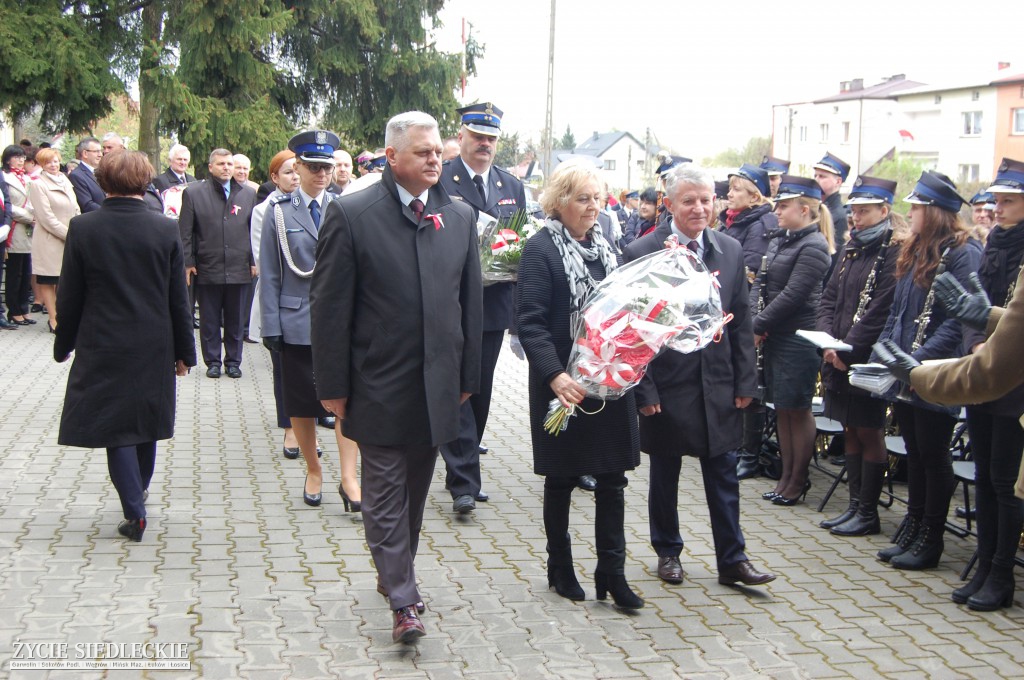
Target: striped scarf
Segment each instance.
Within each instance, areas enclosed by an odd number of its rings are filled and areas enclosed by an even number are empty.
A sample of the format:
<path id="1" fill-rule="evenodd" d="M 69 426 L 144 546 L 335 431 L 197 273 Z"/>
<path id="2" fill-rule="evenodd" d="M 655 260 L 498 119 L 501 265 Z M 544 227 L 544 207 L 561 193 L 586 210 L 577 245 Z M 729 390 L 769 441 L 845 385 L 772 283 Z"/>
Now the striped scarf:
<path id="1" fill-rule="evenodd" d="M 546 218 L 545 226 L 548 230 L 563 262 L 570 292 L 570 314 L 573 319 L 580 310 L 587 297 L 596 284 L 584 261 L 594 261 L 600 258 L 605 270 L 606 275 L 610 274 L 618 265 L 615 255 L 596 224 L 587 233 L 593 247 L 587 248 L 573 238 L 561 222 L 553 218 Z"/>

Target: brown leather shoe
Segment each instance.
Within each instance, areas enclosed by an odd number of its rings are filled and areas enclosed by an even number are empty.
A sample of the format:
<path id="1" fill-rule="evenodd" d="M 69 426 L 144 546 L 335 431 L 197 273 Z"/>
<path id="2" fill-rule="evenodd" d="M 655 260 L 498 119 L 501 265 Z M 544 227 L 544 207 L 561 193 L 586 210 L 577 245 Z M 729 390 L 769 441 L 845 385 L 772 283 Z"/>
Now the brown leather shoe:
<path id="1" fill-rule="evenodd" d="M 749 586 L 762 585 L 775 580 L 776 576 L 770 572 L 762 573 L 757 571 L 749 561 L 745 560 L 726 567 L 719 572 L 718 582 L 723 585 L 733 585 L 740 583 Z"/>
<path id="2" fill-rule="evenodd" d="M 684 576 L 684 572 L 678 556 L 672 556 L 668 557 L 659 557 L 658 561 L 657 572 L 660 579 L 668 583 L 675 584 L 679 584 L 683 582 Z"/>
<path id="3" fill-rule="evenodd" d="M 426 634 L 424 626 L 418 617 L 414 607 L 410 606 L 394 611 L 393 642 L 411 643 L 415 641 Z"/>

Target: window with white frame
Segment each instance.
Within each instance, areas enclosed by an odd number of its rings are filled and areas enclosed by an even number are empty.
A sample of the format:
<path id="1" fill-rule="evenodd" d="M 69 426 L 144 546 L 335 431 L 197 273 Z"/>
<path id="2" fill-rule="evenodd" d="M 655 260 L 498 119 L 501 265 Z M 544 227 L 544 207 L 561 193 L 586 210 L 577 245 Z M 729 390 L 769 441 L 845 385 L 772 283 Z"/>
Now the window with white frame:
<path id="1" fill-rule="evenodd" d="M 851 127 L 850 122 L 842 122 L 842 130 L 843 136 L 842 140 L 845 144 L 850 142 L 850 131 Z"/>
<path id="2" fill-rule="evenodd" d="M 820 124 L 819 129 L 821 142 L 829 142 L 829 124 L 825 124 Z"/>
<path id="3" fill-rule="evenodd" d="M 1012 111 L 1012 134 L 1019 135 L 1024 134 L 1024 108 L 1017 108 Z"/>
<path id="4" fill-rule="evenodd" d="M 982 131 L 982 111 L 962 112 L 962 135 L 969 136 L 980 135 Z"/>
<path id="5" fill-rule="evenodd" d="M 800 126 L 799 131 L 799 141 L 803 142 L 807 141 L 808 130 L 807 126 Z"/>
<path id="6" fill-rule="evenodd" d="M 616 169 L 616 161 L 613 159 L 606 159 L 603 166 L 604 170 L 613 171 Z"/>
<path id="7" fill-rule="evenodd" d="M 976 182 L 979 180 L 980 166 L 977 164 L 961 164 L 958 166 L 959 178 L 959 182 Z"/>

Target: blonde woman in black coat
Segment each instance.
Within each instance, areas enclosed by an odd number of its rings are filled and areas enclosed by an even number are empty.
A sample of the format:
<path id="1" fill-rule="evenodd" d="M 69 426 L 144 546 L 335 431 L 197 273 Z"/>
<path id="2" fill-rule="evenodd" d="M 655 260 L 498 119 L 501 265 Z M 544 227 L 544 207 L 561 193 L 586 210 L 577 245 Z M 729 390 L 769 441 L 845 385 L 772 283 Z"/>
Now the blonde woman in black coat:
<path id="1" fill-rule="evenodd" d="M 613 251 L 596 226 L 604 186 L 595 169 L 584 164 L 564 163 L 549 180 L 541 204 L 547 216 L 546 227 L 528 241 L 522 257 L 517 292 L 519 338 L 529 361 L 529 408 L 535 472 L 544 476 L 544 522 L 547 539 L 549 587 L 570 600 L 582 600 L 586 597 L 575 575 L 568 529 L 571 494 L 581 475 L 593 475 L 597 480 L 595 533 L 598 562 L 594 575 L 598 600 L 603 600 L 610 591 L 618 608 L 641 608 L 644 602 L 631 590 L 625 578 L 624 489 L 627 484 L 625 472 L 639 464 L 639 440 L 635 401 L 631 392 L 619 399 L 605 402 L 585 397 L 585 391 L 565 372 L 573 341 L 570 319 L 581 308 L 590 289 L 618 265 Z M 550 401 L 557 398 L 565 407 L 574 403 L 590 414 L 573 418 L 567 429 L 556 437 L 545 432 L 544 422 Z"/>
<path id="2" fill-rule="evenodd" d="M 812 179 L 783 175 L 776 201 L 776 212 L 782 232 L 773 237 L 767 252 L 767 269 L 758 274 L 751 292 L 751 308 L 758 309 L 758 297 L 764 293 L 764 304 L 753 320 L 755 346 L 764 344 L 766 401 L 775 405 L 783 472 L 774 490 L 762 495 L 778 505 L 793 505 L 801 501 L 810 487 L 808 472 L 816 431 L 811 405 L 820 364 L 816 346 L 794 334 L 797 330 L 814 328 L 822 281 L 834 250 L 831 219 L 821 200 L 821 190 Z"/>
<path id="3" fill-rule="evenodd" d="M 125 519 L 118 527 L 119 533 L 133 541 L 140 541 L 146 528 L 145 494 L 155 469 L 156 441 L 173 437 L 175 410 L 175 375 L 184 376 L 197 360 L 184 272 L 183 252 L 175 221 L 148 210 L 142 198 L 154 172 L 144 152 L 116 151 L 104 156 L 97 170 L 97 180 L 108 196 L 99 209 L 73 219 L 65 247 L 57 305 L 61 321 L 55 332 L 54 358 L 62 363 L 74 352 L 57 442 L 62 445 L 106 449 L 109 473 L 120 498 Z"/>

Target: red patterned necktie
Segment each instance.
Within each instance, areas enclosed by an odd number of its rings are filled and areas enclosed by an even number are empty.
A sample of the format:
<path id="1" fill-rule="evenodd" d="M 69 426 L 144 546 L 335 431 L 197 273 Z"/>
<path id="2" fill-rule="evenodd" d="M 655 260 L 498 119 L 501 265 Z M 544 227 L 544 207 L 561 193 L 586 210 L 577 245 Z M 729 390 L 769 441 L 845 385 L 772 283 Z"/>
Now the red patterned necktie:
<path id="1" fill-rule="evenodd" d="M 410 209 L 413 211 L 417 222 L 420 221 L 422 215 L 425 207 L 424 203 L 419 199 L 417 198 L 412 200 L 409 204 Z"/>

